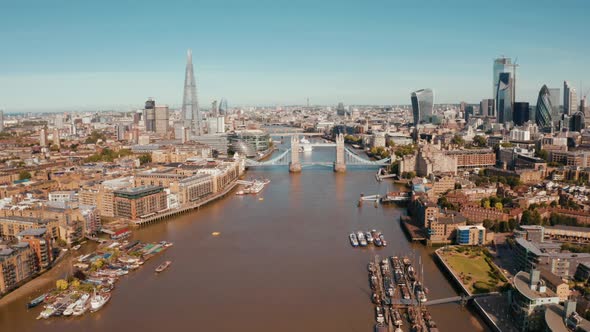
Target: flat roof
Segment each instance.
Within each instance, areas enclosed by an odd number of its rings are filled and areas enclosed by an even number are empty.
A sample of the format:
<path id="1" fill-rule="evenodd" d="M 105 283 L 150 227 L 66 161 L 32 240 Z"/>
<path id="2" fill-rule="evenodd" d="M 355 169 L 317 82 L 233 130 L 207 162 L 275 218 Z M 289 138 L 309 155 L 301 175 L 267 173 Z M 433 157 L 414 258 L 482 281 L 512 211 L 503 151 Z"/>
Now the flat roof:
<path id="1" fill-rule="evenodd" d="M 572 331 L 566 327 L 564 318 L 565 310 L 563 306 L 555 304 L 551 304 L 553 305 L 546 306 L 545 315 L 545 321 L 547 325 L 552 332 L 567 332 Z M 576 331 L 590 331 L 590 322 L 579 315 L 580 321 L 577 326 Z"/>
<path id="2" fill-rule="evenodd" d="M 555 293 L 548 288 L 546 288 L 546 292 L 542 293 L 531 289 L 529 284 L 530 282 L 530 273 L 523 271 L 519 271 L 514 277 L 514 285 L 517 290 L 523 295 L 532 300 L 537 299 L 543 298 L 558 297 Z"/>
<path id="3" fill-rule="evenodd" d="M 21 231 L 22 232 L 18 233 L 18 236 L 39 236 L 44 235 L 47 231 L 47 229 L 45 228 L 30 228 L 32 229 L 28 229 Z"/>

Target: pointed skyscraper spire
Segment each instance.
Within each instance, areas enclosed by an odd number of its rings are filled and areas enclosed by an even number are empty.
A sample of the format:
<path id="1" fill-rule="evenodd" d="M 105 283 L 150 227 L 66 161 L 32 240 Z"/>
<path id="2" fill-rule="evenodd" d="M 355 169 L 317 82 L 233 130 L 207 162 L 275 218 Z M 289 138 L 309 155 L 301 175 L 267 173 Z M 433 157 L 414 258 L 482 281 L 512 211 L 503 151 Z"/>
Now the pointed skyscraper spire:
<path id="1" fill-rule="evenodd" d="M 187 60 L 185 76 L 184 90 L 182 112 L 184 125 L 186 128 L 190 128 L 192 134 L 199 136 L 202 135 L 201 120 L 201 116 L 197 99 L 196 82 L 194 75 L 192 60 L 192 52 L 189 48 L 187 52 Z"/>

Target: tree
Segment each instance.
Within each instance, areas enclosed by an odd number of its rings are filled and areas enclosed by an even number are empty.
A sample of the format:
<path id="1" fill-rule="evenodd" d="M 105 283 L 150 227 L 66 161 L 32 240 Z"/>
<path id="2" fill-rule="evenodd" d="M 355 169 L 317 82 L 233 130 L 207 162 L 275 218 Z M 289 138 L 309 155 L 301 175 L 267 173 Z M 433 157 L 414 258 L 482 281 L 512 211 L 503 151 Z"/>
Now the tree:
<path id="1" fill-rule="evenodd" d="M 517 221 L 515 220 L 517 219 L 511 218 L 510 218 L 508 222 L 509 227 L 510 231 L 513 231 L 518 225 Z"/>
<path id="2" fill-rule="evenodd" d="M 32 177 L 31 173 L 25 170 L 23 170 L 19 172 L 19 180 L 27 180 L 31 178 Z"/>
<path id="3" fill-rule="evenodd" d="M 503 209 L 503 204 L 500 202 L 496 202 L 498 203 L 495 203 L 494 207 L 498 210 L 502 211 Z"/>
<path id="4" fill-rule="evenodd" d="M 68 283 L 67 281 L 63 279 L 60 279 L 56 281 L 56 286 L 57 290 L 58 290 L 62 291 L 67 289 L 68 287 Z"/>
<path id="5" fill-rule="evenodd" d="M 485 137 L 480 135 L 475 135 L 473 139 L 473 142 L 475 146 L 481 147 L 485 147 L 487 143 L 487 141 Z"/>
<path id="6" fill-rule="evenodd" d="M 71 282 L 70 285 L 73 289 L 77 290 L 80 286 L 80 281 L 78 279 L 74 278 Z"/>
<path id="7" fill-rule="evenodd" d="M 451 143 L 452 143 L 459 146 L 463 146 L 465 143 L 464 139 L 459 135 L 457 134 L 455 134 L 451 141 Z"/>
<path id="8" fill-rule="evenodd" d="M 489 209 L 491 207 L 490 202 L 491 201 L 487 199 L 483 201 L 483 207 L 487 209 Z"/>
<path id="9" fill-rule="evenodd" d="M 547 151 L 543 149 L 539 149 L 541 150 L 536 151 L 535 156 L 536 154 L 536 157 L 543 159 L 546 161 L 549 161 L 549 155 Z"/>
<path id="10" fill-rule="evenodd" d="M 528 210 L 524 210 L 522 214 L 521 221 L 520 223 L 523 225 L 530 225 L 532 222 L 532 216 L 530 211 Z"/>
<path id="11" fill-rule="evenodd" d="M 152 159 L 151 154 L 143 154 L 139 157 L 140 165 L 141 165 L 152 162 Z"/>

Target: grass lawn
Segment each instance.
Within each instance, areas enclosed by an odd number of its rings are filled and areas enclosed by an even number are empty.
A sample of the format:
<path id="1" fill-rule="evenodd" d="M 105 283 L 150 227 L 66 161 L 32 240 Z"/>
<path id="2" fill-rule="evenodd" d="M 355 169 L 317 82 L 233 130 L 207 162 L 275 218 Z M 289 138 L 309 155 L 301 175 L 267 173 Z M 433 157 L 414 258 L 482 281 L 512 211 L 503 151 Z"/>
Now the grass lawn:
<path id="1" fill-rule="evenodd" d="M 489 265 L 485 258 L 485 254 L 478 248 L 460 252 L 455 249 L 444 251 L 440 254 L 458 277 L 459 276 L 463 284 L 473 293 L 484 293 L 488 291 L 493 291 L 504 284 L 495 276 L 493 267 Z"/>

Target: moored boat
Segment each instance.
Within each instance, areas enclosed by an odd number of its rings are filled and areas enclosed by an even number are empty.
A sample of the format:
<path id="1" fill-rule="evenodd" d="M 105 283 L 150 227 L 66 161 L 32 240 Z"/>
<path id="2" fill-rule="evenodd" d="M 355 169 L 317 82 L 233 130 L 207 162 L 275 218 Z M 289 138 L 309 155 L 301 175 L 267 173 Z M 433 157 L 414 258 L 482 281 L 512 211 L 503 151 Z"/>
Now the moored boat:
<path id="1" fill-rule="evenodd" d="M 364 246 L 363 247 L 367 246 L 367 241 L 363 232 L 362 231 L 358 231 L 360 232 L 357 232 L 357 235 L 360 246 Z"/>
<path id="2" fill-rule="evenodd" d="M 90 301 L 90 310 L 91 312 L 95 312 L 99 310 L 110 300 L 111 294 L 109 293 L 103 293 L 99 294 L 95 294 Z"/>
<path id="3" fill-rule="evenodd" d="M 77 301 L 73 311 L 73 316 L 79 316 L 85 313 L 88 307 L 88 301 L 90 297 L 90 295 L 86 293 L 85 293 Z"/>
<path id="4" fill-rule="evenodd" d="M 166 261 L 159 266 L 154 270 L 158 273 L 163 271 L 169 267 L 172 262 L 170 261 Z"/>
<path id="5" fill-rule="evenodd" d="M 27 304 L 28 308 L 32 308 L 37 306 L 43 302 L 44 302 L 47 297 L 47 294 L 43 294 L 38 297 L 32 300 Z"/>
<path id="6" fill-rule="evenodd" d="M 352 246 L 355 247 L 357 247 L 359 245 L 356 235 L 353 233 L 352 232 L 349 236 L 350 241 Z"/>

